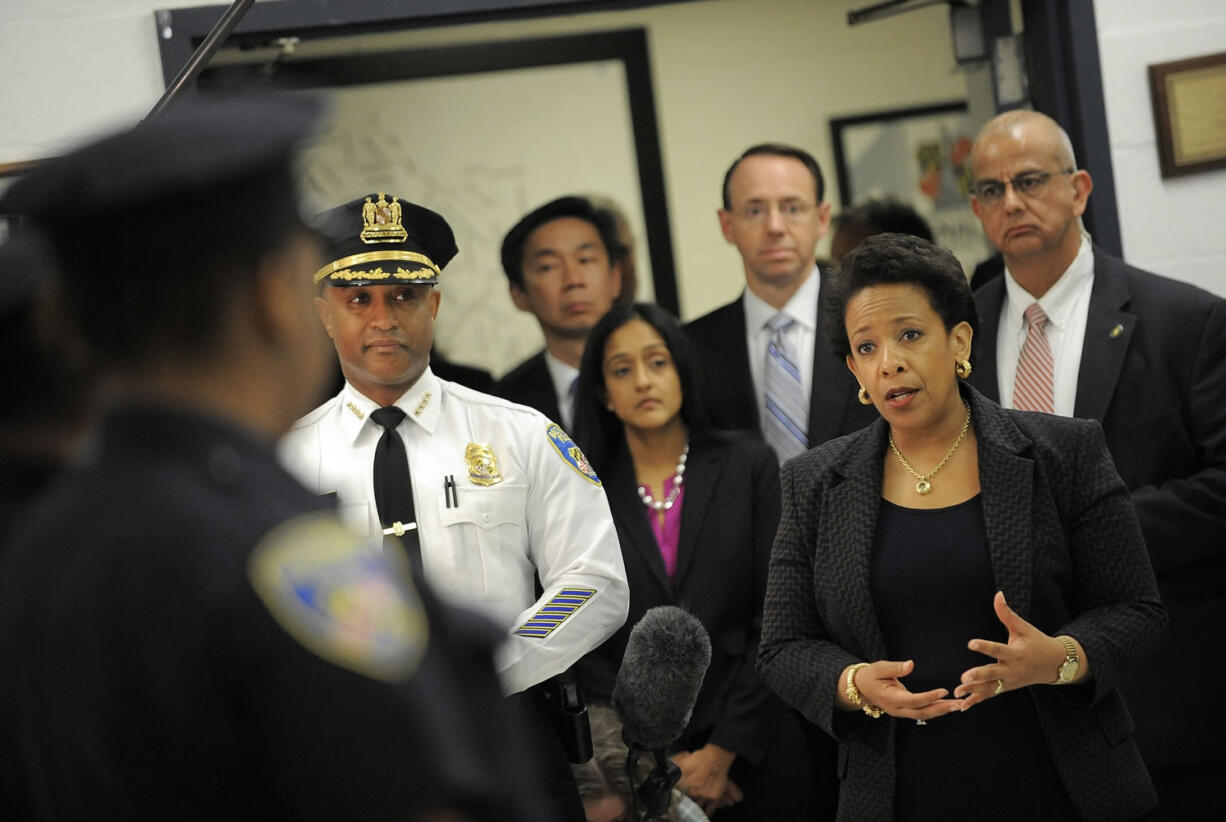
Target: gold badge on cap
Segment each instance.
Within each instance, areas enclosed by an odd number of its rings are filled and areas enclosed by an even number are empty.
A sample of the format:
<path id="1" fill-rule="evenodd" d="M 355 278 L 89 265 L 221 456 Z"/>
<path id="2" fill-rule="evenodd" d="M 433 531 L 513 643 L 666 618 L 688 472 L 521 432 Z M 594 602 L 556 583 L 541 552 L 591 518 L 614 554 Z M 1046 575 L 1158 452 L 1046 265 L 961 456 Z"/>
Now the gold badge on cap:
<path id="1" fill-rule="evenodd" d="M 377 201 L 373 202 L 370 197 L 366 197 L 362 207 L 363 229 L 358 237 L 366 244 L 404 242 L 408 235 L 402 224 L 402 207 L 397 196 L 393 196 L 391 203 L 387 202 L 384 192 L 378 192 Z"/>
<path id="2" fill-rule="evenodd" d="M 502 482 L 502 477 L 498 469 L 497 458 L 489 445 L 469 442 L 465 451 L 465 458 L 468 464 L 470 481 L 480 486 L 490 486 Z"/>

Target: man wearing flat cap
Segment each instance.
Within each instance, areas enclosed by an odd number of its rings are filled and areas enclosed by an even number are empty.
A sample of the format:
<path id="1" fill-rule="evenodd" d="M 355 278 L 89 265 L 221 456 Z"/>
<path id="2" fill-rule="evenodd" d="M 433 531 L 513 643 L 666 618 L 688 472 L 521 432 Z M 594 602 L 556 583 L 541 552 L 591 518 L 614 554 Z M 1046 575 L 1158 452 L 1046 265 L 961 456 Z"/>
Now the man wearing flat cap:
<path id="1" fill-rule="evenodd" d="M 314 305 L 339 357 L 346 383 L 338 395 L 300 420 L 281 442 L 281 454 L 288 468 L 317 494 L 335 493 L 348 523 L 368 534 L 399 534 L 429 583 L 446 598 L 483 612 L 506 630 L 497 663 L 504 690 L 522 704 L 535 705 L 535 688 L 566 669 L 623 625 L 628 609 L 628 588 L 616 533 L 599 479 L 566 432 L 537 411 L 436 378 L 429 367 L 429 354 L 441 295 L 437 288 L 440 273 L 457 251 L 452 231 L 440 214 L 382 191 L 321 214 L 315 226 L 332 242 L 314 279 L 320 289 Z"/>
<path id="2" fill-rule="evenodd" d="M 486 621 L 444 605 L 414 583 L 401 548 L 358 537 L 342 525 L 330 503 L 303 488 L 277 463 L 274 441 L 309 404 L 328 375 L 330 354 L 311 314 L 310 273 L 320 265 L 318 241 L 299 218 L 290 155 L 318 119 L 318 106 L 306 97 L 180 102 L 161 116 L 52 160 L 15 184 L 0 201 L 0 213 L 19 215 L 49 238 L 59 268 L 54 333 L 79 340 L 108 391 L 95 447 L 6 536 L 0 567 L 0 811 L 8 819 L 542 819 L 510 741 L 519 730 L 501 699 L 490 653 L 497 634 Z"/>

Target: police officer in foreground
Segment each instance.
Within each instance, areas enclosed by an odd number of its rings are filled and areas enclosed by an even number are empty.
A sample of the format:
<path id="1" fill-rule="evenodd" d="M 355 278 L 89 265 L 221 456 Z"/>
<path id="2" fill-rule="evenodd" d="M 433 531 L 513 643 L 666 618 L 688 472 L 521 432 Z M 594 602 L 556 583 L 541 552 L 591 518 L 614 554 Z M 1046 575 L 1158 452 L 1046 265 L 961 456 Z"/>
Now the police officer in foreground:
<path id="1" fill-rule="evenodd" d="M 290 152 L 317 120 L 317 104 L 297 98 L 183 102 L 159 118 L 82 148 L 31 173 L 5 193 L 0 211 L 21 214 L 50 237 L 62 268 L 54 333 L 80 336 L 109 387 L 95 454 L 52 489 L 7 542 L 0 564 L 0 802 L 6 818 L 313 819 L 549 819 L 550 813 L 530 804 L 531 782 L 521 767 L 489 655 L 497 635 L 483 620 L 442 607 L 413 583 L 401 548 L 356 537 L 341 525 L 328 502 L 302 488 L 278 465 L 273 446 L 327 378 L 330 353 L 311 313 L 310 273 L 320 265 L 318 242 L 299 219 Z"/>
<path id="2" fill-rule="evenodd" d="M 429 366 L 429 354 L 441 296 L 437 287 L 441 270 L 457 252 L 451 229 L 440 214 L 381 191 L 332 209 L 317 220 L 317 228 L 332 241 L 324 264 L 315 274 L 317 312 L 337 351 L 346 383 L 338 395 L 297 422 L 281 442 L 280 452 L 290 470 L 317 494 L 335 493 L 350 524 L 371 534 L 399 534 L 430 585 L 446 598 L 482 611 L 506 631 L 496 660 L 503 689 L 539 727 L 550 723 L 538 688 L 602 642 L 623 624 L 628 610 L 628 587 L 616 533 L 599 479 L 566 432 L 537 411 L 436 378 Z M 555 783 L 552 792 L 574 818 L 584 818 L 568 765 L 557 738 L 542 734 Z"/>

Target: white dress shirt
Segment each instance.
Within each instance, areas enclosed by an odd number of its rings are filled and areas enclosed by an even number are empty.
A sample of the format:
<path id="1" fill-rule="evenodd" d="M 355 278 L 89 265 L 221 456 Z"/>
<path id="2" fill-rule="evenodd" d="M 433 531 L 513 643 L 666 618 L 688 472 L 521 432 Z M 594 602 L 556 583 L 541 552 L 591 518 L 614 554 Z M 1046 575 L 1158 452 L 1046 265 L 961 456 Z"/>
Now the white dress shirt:
<path id="1" fill-rule="evenodd" d="M 816 322 L 820 281 L 820 273 L 817 266 L 781 310 L 795 321 L 785 334 L 796 348 L 805 398 L 811 398 L 814 353 L 817 328 Z M 772 333 L 767 324 L 779 311 L 746 288 L 743 301 L 746 323 L 746 339 L 750 368 L 758 411 L 759 427 L 766 418 L 765 397 L 765 360 Z M 807 426 L 807 419 L 801 422 Z"/>
<path id="2" fill-rule="evenodd" d="M 558 422 L 569 432 L 573 427 L 574 407 L 575 398 L 572 392 L 571 387 L 579 375 L 579 370 L 553 356 L 547 349 L 545 355 L 545 361 L 554 390 L 561 418 Z"/>
<path id="3" fill-rule="evenodd" d="M 1050 289 L 1038 301 L 1018 284 L 1009 271 L 1005 271 L 1006 296 L 1002 308 L 997 341 L 998 385 L 1002 407 L 1013 408 L 1014 383 L 1019 356 L 1027 334 L 1024 310 L 1037 301 L 1049 319 L 1045 331 L 1053 356 L 1054 414 L 1074 417 L 1076 392 L 1093 280 L 1093 253 L 1089 243 L 1083 236 L 1078 253 L 1068 268 Z"/>
<path id="4" fill-rule="evenodd" d="M 628 611 L 628 587 L 620 548 L 603 487 L 565 434 L 537 411 L 439 379 L 428 370 L 395 404 L 407 413 L 399 428 L 408 455 L 425 579 L 449 600 L 485 613 L 508 632 L 495 661 L 506 693 L 516 693 L 563 671 L 622 626 Z M 377 536 L 381 531 L 373 490 L 374 451 L 383 431 L 368 415 L 379 407 L 347 383 L 338 395 L 297 422 L 278 445 L 283 464 L 309 489 L 317 493 L 337 492 L 342 520 L 364 534 Z M 465 453 L 471 442 L 488 447 L 496 459 L 497 481 L 487 485 L 477 483 L 481 473 Z M 454 477 L 456 506 L 443 484 Z M 545 591 L 539 599 L 534 591 L 538 574 Z"/>

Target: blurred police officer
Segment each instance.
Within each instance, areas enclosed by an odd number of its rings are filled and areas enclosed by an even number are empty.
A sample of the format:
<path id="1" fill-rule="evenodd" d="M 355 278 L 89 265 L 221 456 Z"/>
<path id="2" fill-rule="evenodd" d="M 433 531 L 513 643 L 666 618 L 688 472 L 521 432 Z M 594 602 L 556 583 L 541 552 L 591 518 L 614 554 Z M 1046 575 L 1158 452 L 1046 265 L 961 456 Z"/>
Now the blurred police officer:
<path id="1" fill-rule="evenodd" d="M 320 289 L 314 305 L 338 355 L 347 383 L 338 395 L 296 423 L 280 444 L 284 462 L 312 491 L 338 494 L 343 517 L 370 534 L 400 534 L 429 582 L 446 598 L 479 609 L 507 631 L 496 663 L 503 687 L 529 715 L 546 724 L 535 690 L 606 639 L 626 620 L 629 590 L 614 527 L 601 483 L 578 448 L 560 428 L 537 411 L 436 378 L 429 366 L 434 321 L 440 305 L 439 275 L 457 251 L 452 231 L 441 215 L 391 194 L 377 192 L 321 214 L 316 227 L 333 242 L 314 278 Z M 557 794 L 582 819 L 568 764 L 555 737 L 547 737 Z"/>
<path id="2" fill-rule="evenodd" d="M 290 151 L 317 119 L 317 104 L 298 98 L 184 103 L 152 121 L 80 149 L 29 174 L 5 194 L 0 211 L 23 214 L 50 237 L 63 271 L 54 332 L 80 336 L 110 385 L 96 453 L 24 519 L 0 566 L 0 805 L 9 818 L 156 818 L 537 819 L 541 812 L 525 806 L 522 773 L 500 738 L 511 737 L 488 655 L 492 642 L 485 621 L 446 612 L 413 585 L 400 551 L 352 536 L 321 498 L 305 490 L 280 468 L 272 446 L 328 376 L 328 347 L 311 318 L 309 273 L 319 266 L 318 242 L 298 218 Z"/>

